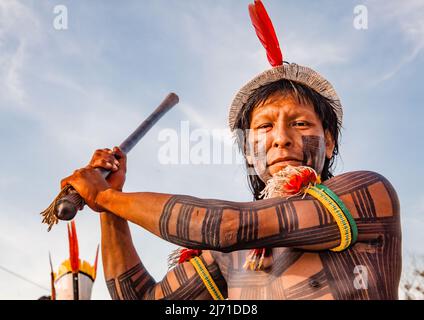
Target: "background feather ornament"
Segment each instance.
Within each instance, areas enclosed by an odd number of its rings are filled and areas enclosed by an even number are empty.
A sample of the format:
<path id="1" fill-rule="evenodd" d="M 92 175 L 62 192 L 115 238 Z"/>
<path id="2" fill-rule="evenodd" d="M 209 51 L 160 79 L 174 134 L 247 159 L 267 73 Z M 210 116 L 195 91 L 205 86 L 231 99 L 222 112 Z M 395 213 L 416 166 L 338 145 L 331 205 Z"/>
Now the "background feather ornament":
<path id="1" fill-rule="evenodd" d="M 67 225 L 68 231 L 69 246 L 70 254 L 70 260 L 71 268 L 73 273 L 77 273 L 79 269 L 79 251 L 78 240 L 76 231 L 75 222 L 73 221 Z"/>
<path id="2" fill-rule="evenodd" d="M 276 35 L 275 30 L 267 12 L 261 0 L 255 0 L 254 3 L 249 5 L 249 12 L 252 23 L 255 29 L 257 35 L 265 49 L 267 53 L 267 57 L 271 65 L 275 67 L 282 65 L 283 60 L 283 56 L 280 47 L 278 39 Z"/>
<path id="3" fill-rule="evenodd" d="M 76 223 L 73 221 L 67 224 L 68 237 L 69 243 L 69 258 L 62 262 L 59 266 L 57 273 L 54 273 L 50 255 L 49 256 L 51 266 L 52 280 L 52 298 L 54 292 L 56 300 L 89 300 L 91 297 L 93 285 L 96 279 L 99 253 L 99 244 L 97 246 L 94 263 L 93 265 L 86 261 L 80 259 L 79 244 L 76 229 Z"/>
<path id="4" fill-rule="evenodd" d="M 78 240 L 76 232 L 75 221 L 73 221 L 67 225 L 69 243 L 70 255 L 70 263 L 72 272 L 73 286 L 73 290 L 74 300 L 79 300 L 79 274 L 78 276 L 79 270 L 79 251 Z M 71 227 L 68 226 L 71 225 Z"/>
<path id="5" fill-rule="evenodd" d="M 93 278 L 96 279 L 97 274 L 98 258 L 99 250 L 99 246 L 98 244 L 96 251 L 95 259 L 93 268 L 94 268 Z"/>

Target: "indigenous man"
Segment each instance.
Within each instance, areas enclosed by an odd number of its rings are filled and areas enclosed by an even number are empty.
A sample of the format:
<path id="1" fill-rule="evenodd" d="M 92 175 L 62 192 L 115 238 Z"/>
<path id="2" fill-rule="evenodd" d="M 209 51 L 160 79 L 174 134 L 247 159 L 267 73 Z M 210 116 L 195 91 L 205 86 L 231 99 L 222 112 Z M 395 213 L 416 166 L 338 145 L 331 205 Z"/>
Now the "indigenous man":
<path id="1" fill-rule="evenodd" d="M 240 90 L 231 106 L 229 120 L 231 130 L 237 132 L 239 146 L 245 157 L 249 173 L 248 177 L 255 201 L 242 203 L 220 200 L 200 199 L 188 196 L 142 192 L 138 193 L 122 193 L 126 170 L 126 157 L 118 148 L 97 150 L 88 166 L 62 181 L 62 185 L 71 184 L 92 209 L 101 213 L 102 249 L 104 272 L 112 299 L 393 299 L 397 299 L 401 267 L 401 241 L 399 200 L 390 182 L 378 173 L 366 171 L 350 172 L 333 177 L 331 171 L 334 159 L 338 151 L 338 141 L 342 118 L 341 102 L 331 84 L 312 69 L 294 64 L 285 63 L 271 49 L 266 52 L 273 67 L 256 77 Z M 159 282 L 155 282 L 143 265 L 133 245 L 127 221 L 133 222 L 158 236 L 175 244 L 199 251 L 192 251 Z M 301 193 L 294 195 L 270 188 L 283 173 L 308 167 L 321 176 Z M 264 15 L 264 8 L 259 0 L 250 7 L 253 22 Z M 94 169 L 99 167 L 113 170 L 107 181 Z"/>

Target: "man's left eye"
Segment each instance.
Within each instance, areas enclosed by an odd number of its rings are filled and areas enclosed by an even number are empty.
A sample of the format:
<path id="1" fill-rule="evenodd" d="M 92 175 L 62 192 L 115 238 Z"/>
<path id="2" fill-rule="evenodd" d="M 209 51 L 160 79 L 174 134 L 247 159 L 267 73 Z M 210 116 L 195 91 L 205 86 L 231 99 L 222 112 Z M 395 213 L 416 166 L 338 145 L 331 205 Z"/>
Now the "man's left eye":
<path id="1" fill-rule="evenodd" d="M 303 121 L 298 121 L 293 124 L 295 126 L 301 127 L 305 127 L 309 125 L 307 122 Z"/>

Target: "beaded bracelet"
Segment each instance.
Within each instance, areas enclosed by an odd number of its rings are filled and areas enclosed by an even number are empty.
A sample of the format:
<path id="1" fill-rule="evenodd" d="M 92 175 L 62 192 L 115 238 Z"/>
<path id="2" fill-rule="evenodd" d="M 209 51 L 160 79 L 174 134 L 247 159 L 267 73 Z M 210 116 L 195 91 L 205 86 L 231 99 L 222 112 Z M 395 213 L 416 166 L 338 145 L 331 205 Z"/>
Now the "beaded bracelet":
<path id="1" fill-rule="evenodd" d="M 340 231 L 341 237 L 340 243 L 337 247 L 330 249 L 331 251 L 338 252 L 342 251 L 348 248 L 352 244 L 356 242 L 357 236 L 357 229 L 356 224 L 349 212 L 342 202 L 331 190 L 326 187 L 322 185 L 316 185 L 308 188 L 306 192 L 318 200 L 328 210 L 335 220 Z"/>
<path id="2" fill-rule="evenodd" d="M 326 186 L 321 184 L 319 184 L 315 186 L 323 191 L 330 197 L 334 200 L 343 212 L 349 222 L 352 234 L 352 239 L 351 244 L 353 245 L 357 240 L 358 235 L 358 231 L 356 223 L 354 219 L 349 211 L 345 205 L 337 195 L 330 189 Z"/>

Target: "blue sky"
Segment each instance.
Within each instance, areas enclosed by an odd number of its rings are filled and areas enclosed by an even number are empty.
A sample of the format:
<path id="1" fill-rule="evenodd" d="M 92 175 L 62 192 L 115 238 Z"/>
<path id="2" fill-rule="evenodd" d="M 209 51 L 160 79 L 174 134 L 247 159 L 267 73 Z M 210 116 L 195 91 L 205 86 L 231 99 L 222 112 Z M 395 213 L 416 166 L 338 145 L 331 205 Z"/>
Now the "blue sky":
<path id="1" fill-rule="evenodd" d="M 247 11 L 248 0 L 180 1 L 174 0 L 128 1 L 60 1 L 0 0 L 0 145 L 2 150 L 0 188 L 0 264 L 48 288 L 49 284 L 48 251 L 56 266 L 68 256 L 65 224 L 59 224 L 48 234 L 38 215 L 58 193 L 60 179 L 87 163 L 94 149 L 117 145 L 171 90 L 179 94 L 181 102 L 155 126 L 130 155 L 126 190 L 163 192 L 240 201 L 250 200 L 243 165 L 161 165 L 157 158 L 162 143 L 157 139 L 161 130 L 168 128 L 179 130 L 181 121 L 189 121 L 191 129 L 226 129 L 228 105 L 238 89 L 254 76 L 270 66 L 251 26 Z M 288 1 L 266 0 L 265 4 L 273 20 L 286 60 L 314 68 L 332 82 L 344 105 L 344 125 L 337 171 L 374 170 L 386 176 L 396 188 L 401 201 L 404 257 L 423 254 L 424 194 L 421 188 L 423 148 L 422 120 L 424 116 L 422 77 L 424 70 L 424 2 L 417 0 L 401 1 Z M 133 239 L 143 262 L 157 281 L 166 273 L 166 256 L 175 247 L 133 225 Z M 93 262 L 96 246 L 100 241 L 99 218 L 86 208 L 77 220 L 82 258 Z M 0 299 L 35 299 L 47 292 L 0 270 Z M 358 30 L 353 27 L 354 7 L 363 3 L 368 9 L 368 30 Z M 68 10 L 68 30 L 56 30 L 53 26 L 55 5 L 65 5 Z M 109 299 L 100 263 L 98 277 L 93 290 L 93 299 Z"/>

